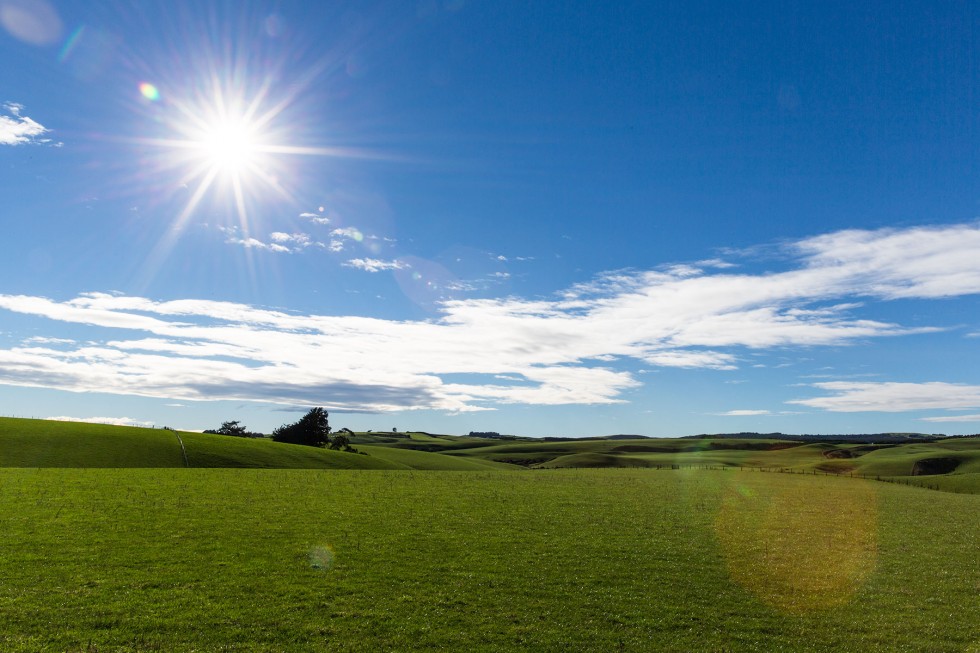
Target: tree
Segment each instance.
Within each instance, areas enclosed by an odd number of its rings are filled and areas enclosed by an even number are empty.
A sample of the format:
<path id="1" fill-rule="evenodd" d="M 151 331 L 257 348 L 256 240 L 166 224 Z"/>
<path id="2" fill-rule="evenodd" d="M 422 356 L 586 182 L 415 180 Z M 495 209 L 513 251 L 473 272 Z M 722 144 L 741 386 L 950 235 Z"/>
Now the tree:
<path id="1" fill-rule="evenodd" d="M 272 435 L 273 441 L 319 447 L 324 447 L 330 444 L 329 434 L 330 430 L 327 411 L 320 407 L 312 409 L 298 421 L 292 424 L 285 424 L 275 429 Z"/>
<path id="2" fill-rule="evenodd" d="M 247 429 L 244 425 L 240 425 L 240 421 L 224 421 L 217 432 L 220 434 L 239 437 L 243 437 L 247 434 Z"/>
<path id="3" fill-rule="evenodd" d="M 204 430 L 203 433 L 227 435 L 238 437 L 246 437 L 250 435 L 248 432 L 246 426 L 240 425 L 240 421 L 227 421 L 223 422 L 220 428 L 215 430 L 213 429 Z"/>

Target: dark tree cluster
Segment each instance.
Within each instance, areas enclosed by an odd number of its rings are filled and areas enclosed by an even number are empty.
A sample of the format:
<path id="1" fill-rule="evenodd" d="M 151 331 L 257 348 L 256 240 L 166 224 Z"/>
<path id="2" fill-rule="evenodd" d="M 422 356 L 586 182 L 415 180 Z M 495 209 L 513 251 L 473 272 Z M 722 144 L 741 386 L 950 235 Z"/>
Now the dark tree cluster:
<path id="1" fill-rule="evenodd" d="M 319 447 L 329 447 L 330 449 L 357 452 L 351 447 L 349 436 L 353 436 L 353 432 L 346 428 L 342 429 L 331 438 L 327 411 L 320 407 L 312 409 L 297 422 L 283 425 L 274 430 L 272 437 L 274 441 L 285 443 Z"/>
<path id="2" fill-rule="evenodd" d="M 259 438 L 264 437 L 264 434 L 248 431 L 246 427 L 236 420 L 232 421 L 226 421 L 217 429 L 208 429 L 203 431 L 204 433 L 226 435 L 236 437 L 246 437 Z"/>
<path id="3" fill-rule="evenodd" d="M 497 432 L 487 431 L 472 431 L 468 433 L 470 437 L 475 437 L 488 439 L 505 440 L 510 440 L 527 439 L 512 435 L 501 434 Z"/>

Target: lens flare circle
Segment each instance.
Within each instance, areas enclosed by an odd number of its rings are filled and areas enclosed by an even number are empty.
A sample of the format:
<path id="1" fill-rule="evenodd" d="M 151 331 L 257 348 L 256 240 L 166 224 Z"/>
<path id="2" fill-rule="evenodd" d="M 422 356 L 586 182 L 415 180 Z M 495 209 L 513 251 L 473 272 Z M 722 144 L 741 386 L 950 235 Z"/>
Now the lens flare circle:
<path id="1" fill-rule="evenodd" d="M 313 547 L 308 553 L 308 561 L 311 568 L 318 571 L 328 571 L 333 568 L 335 560 L 335 553 L 332 547 L 327 545 Z"/>
<path id="2" fill-rule="evenodd" d="M 143 82 L 139 84 L 139 91 L 144 98 L 151 101 L 156 101 L 160 99 L 160 93 L 156 86 L 147 82 Z"/>

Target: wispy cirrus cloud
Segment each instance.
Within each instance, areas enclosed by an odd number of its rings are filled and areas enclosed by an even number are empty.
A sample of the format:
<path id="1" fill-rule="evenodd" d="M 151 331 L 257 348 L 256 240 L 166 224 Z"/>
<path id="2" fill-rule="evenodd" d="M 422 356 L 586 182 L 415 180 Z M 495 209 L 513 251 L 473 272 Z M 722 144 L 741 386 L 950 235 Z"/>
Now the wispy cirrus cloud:
<path id="1" fill-rule="evenodd" d="M 371 258 L 356 258 L 346 261 L 343 265 L 347 267 L 351 267 L 374 273 L 382 271 L 393 270 L 399 270 L 408 267 L 408 264 L 397 259 L 388 261 Z"/>
<path id="2" fill-rule="evenodd" d="M 835 381 L 814 383 L 813 387 L 833 393 L 827 396 L 795 400 L 787 402 L 837 412 L 898 412 L 935 409 L 967 409 L 980 408 L 980 386 L 939 382 L 912 383 L 906 382 L 866 382 Z M 928 421 L 959 421 L 950 419 L 934 418 Z"/>
<path id="3" fill-rule="evenodd" d="M 771 411 L 767 410 L 745 409 L 737 409 L 715 414 L 715 415 L 722 416 L 767 416 L 772 415 Z"/>
<path id="4" fill-rule="evenodd" d="M 920 418 L 923 421 L 937 423 L 980 423 L 980 414 L 961 414 L 963 415 L 939 416 Z"/>
<path id="5" fill-rule="evenodd" d="M 31 118 L 22 114 L 24 107 L 16 103 L 8 102 L 0 106 L 4 112 L 0 114 L 0 145 L 22 145 L 29 144 L 61 146 L 57 143 L 48 138 L 40 138 L 45 134 L 49 134 L 50 130 Z"/>
<path id="6" fill-rule="evenodd" d="M 338 411 L 379 411 L 425 408 L 453 411 L 483 410 L 510 403 L 546 405 L 618 403 L 641 382 L 625 365 L 731 370 L 745 365 L 744 350 L 838 345 L 937 330 L 864 318 L 855 313 L 877 300 L 947 297 L 980 293 L 980 226 L 971 224 L 917 229 L 838 232 L 788 245 L 787 270 L 752 274 L 685 266 L 611 272 L 549 298 L 462 299 L 442 302 L 437 319 L 414 321 L 288 313 L 235 303 L 200 300 L 159 301 L 93 292 L 65 301 L 29 296 L 0 295 L 0 309 L 111 330 L 105 337 L 80 344 L 29 342 L 0 351 L 0 383 L 162 397 L 174 400 L 234 399 L 272 402 L 283 405 L 317 404 Z M 949 384 L 900 384 L 830 382 L 813 384 L 832 396 L 795 400 L 800 405 L 839 411 L 913 409 L 896 406 L 963 408 L 980 406 L 980 387 Z M 282 233 L 277 244 L 294 242 L 294 235 Z"/>

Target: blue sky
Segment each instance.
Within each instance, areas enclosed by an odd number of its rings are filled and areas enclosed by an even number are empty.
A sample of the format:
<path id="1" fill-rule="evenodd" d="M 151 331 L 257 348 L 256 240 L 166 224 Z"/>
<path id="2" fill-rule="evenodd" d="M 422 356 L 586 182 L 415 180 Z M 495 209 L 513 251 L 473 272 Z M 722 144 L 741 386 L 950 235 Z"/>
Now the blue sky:
<path id="1" fill-rule="evenodd" d="M 329 409 L 333 427 L 580 436 L 625 432 L 661 436 L 742 430 L 814 433 L 901 431 L 980 432 L 980 225 L 978 221 L 980 25 L 974 3 L 630 2 L 619 3 L 428 0 L 397 2 L 77 2 L 0 0 L 0 225 L 0 414 L 87 419 L 202 429 L 232 418 L 267 432 L 316 404 Z"/>

